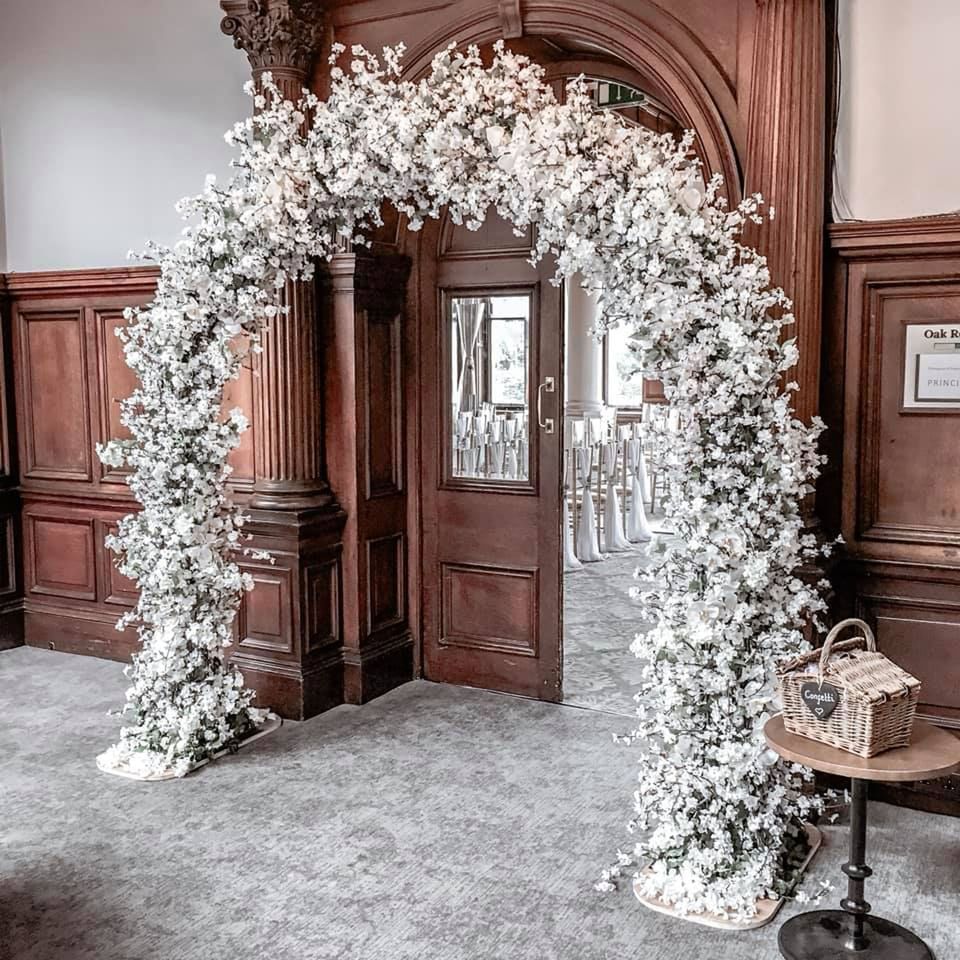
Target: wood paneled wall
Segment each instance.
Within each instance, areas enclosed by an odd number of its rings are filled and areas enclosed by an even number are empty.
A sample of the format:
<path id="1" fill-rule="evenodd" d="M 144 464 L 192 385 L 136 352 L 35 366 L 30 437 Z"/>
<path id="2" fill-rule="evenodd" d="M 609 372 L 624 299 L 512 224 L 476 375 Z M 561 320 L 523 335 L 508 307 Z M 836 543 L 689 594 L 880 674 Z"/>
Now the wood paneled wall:
<path id="1" fill-rule="evenodd" d="M 240 565 L 254 577 L 255 589 L 242 599 L 232 654 L 262 704 L 298 720 L 340 703 L 365 701 L 413 676 L 413 645 L 407 617 L 407 550 L 400 339 L 407 263 L 398 257 L 368 261 L 350 256 L 337 261 L 323 297 L 331 348 L 341 362 L 327 373 L 332 415 L 343 428 L 325 439 L 321 427 L 322 395 L 297 387 L 302 417 L 283 402 L 264 403 L 264 394 L 279 383 L 295 384 L 302 368 L 276 370 L 273 360 L 246 367 L 225 391 L 224 408 L 242 407 L 253 425 L 231 457 L 233 495 L 248 508 L 253 546 L 271 551 L 275 562 L 246 560 Z M 135 631 L 116 632 L 115 621 L 136 602 L 136 586 L 121 575 L 103 541 L 122 516 L 137 508 L 121 471 L 100 464 L 96 445 L 124 433 L 118 405 L 137 385 L 114 331 L 124 323 L 123 308 L 151 300 L 157 276 L 153 268 L 118 269 L 9 275 L 0 290 L 4 324 L 0 329 L 14 387 L 9 399 L 4 378 L 0 390 L 0 645 L 21 643 L 124 660 L 136 649 Z M 277 479 L 276 461 L 295 462 L 304 429 L 318 448 L 330 438 L 337 483 L 350 516 L 329 495 L 305 497 L 301 478 Z M 314 338 L 318 377 L 323 346 L 312 285 L 308 312 L 272 336 Z M 257 438 L 266 428 L 276 449 L 274 458 L 258 455 Z"/>
<path id="2" fill-rule="evenodd" d="M 903 221 L 834 224 L 828 231 L 833 254 L 825 330 L 822 410 L 830 431 L 825 435 L 829 463 L 821 482 L 819 512 L 830 529 L 842 531 L 846 545 L 836 572 L 837 600 L 873 625 L 881 649 L 923 681 L 920 715 L 944 727 L 960 729 L 960 412 L 905 411 L 902 407 L 906 325 L 919 322 L 959 324 L 960 318 L 960 217 L 945 217 Z M 956 810 L 959 779 L 921 790 L 950 799 Z"/>
<path id="3" fill-rule="evenodd" d="M 136 508 L 121 471 L 102 465 L 96 454 L 96 445 L 126 432 L 119 421 L 119 402 L 136 387 L 135 375 L 126 365 L 117 332 L 125 306 L 147 302 L 155 289 L 156 271 L 151 268 L 121 268 L 101 270 L 8 275 L 7 282 L 10 356 L 13 368 L 15 441 L 5 429 L 0 446 L 1 478 L 19 479 L 15 504 L 0 515 L 0 604 L 6 590 L 22 610 L 23 636 L 27 644 L 126 660 L 137 642 L 131 631 L 120 635 L 114 628 L 117 618 L 136 601 L 135 586 L 119 573 L 103 540 L 122 516 Z M 248 433 L 232 458 L 236 490 L 241 497 L 253 482 L 252 434 Z M 248 371 L 228 388 L 225 404 L 251 410 L 251 375 Z M 18 592 L 15 559 L 22 534 L 22 593 Z M 19 471 L 10 467 L 15 448 Z"/>
<path id="4" fill-rule="evenodd" d="M 11 341 L 14 372 L 16 437 L 22 510 L 24 638 L 28 644 L 124 659 L 132 650 L 134 637 L 117 634 L 113 624 L 135 597 L 132 585 L 122 580 L 102 542 L 120 517 L 135 507 L 120 472 L 102 466 L 94 448 L 120 430 L 118 400 L 133 388 L 132 374 L 123 362 L 121 345 L 114 332 L 127 305 L 146 301 L 153 289 L 157 274 L 151 269 L 114 270 L 10 275 Z"/>
<path id="5" fill-rule="evenodd" d="M 414 653 L 408 601 L 408 555 L 406 478 L 404 453 L 403 312 L 409 260 L 399 256 L 346 253 L 336 256 L 324 272 L 327 308 L 324 321 L 325 395 L 327 413 L 336 430 L 328 444 L 329 480 L 347 515 L 343 538 L 344 698 L 348 703 L 363 703 L 414 676 Z"/>

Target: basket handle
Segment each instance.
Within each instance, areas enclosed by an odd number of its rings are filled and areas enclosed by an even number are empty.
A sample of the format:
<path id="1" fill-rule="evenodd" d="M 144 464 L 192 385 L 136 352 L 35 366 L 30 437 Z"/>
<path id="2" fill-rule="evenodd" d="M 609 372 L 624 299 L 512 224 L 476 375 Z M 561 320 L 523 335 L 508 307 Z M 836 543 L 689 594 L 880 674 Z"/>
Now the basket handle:
<path id="1" fill-rule="evenodd" d="M 876 642 L 874 634 L 870 626 L 864 621 L 858 618 L 848 618 L 835 625 L 828 634 L 824 642 L 819 662 L 819 682 L 823 684 L 823 679 L 834 641 L 839 634 L 848 626 L 858 626 L 863 632 L 867 650 L 871 652 L 876 652 Z"/>

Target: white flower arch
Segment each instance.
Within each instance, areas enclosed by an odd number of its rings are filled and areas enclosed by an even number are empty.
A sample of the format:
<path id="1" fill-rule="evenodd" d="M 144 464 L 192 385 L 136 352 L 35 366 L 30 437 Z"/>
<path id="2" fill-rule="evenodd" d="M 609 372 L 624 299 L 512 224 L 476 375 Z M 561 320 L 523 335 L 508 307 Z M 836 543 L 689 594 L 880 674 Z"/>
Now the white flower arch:
<path id="1" fill-rule="evenodd" d="M 120 740 L 103 761 L 180 772 L 246 734 L 258 718 L 239 672 L 223 659 L 241 594 L 252 585 L 238 567 L 245 517 L 229 498 L 227 457 L 246 425 L 240 410 L 221 416 L 223 386 L 240 371 L 242 350 L 279 311 L 279 292 L 288 278 L 309 278 L 315 259 L 332 257 L 343 238 L 362 244 L 388 200 L 417 228 L 446 208 L 454 222 L 477 227 L 491 208 L 520 228 L 536 223 L 536 255 L 555 254 L 559 278 L 581 274 L 589 287 L 602 291 L 603 326 L 628 324 L 646 364 L 657 369 L 685 427 L 665 448 L 670 488 L 667 508 L 678 536 L 655 552 L 650 573 L 660 586 L 642 597 L 654 626 L 631 646 L 646 662 L 635 733 L 640 773 L 632 828 L 637 842 L 600 886 L 607 885 L 629 860 L 646 863 L 645 890 L 687 909 L 751 913 L 756 896 L 781 889 L 798 816 L 807 809 L 798 775 L 771 760 L 759 732 L 769 710 L 772 664 L 801 650 L 803 619 L 822 608 L 818 593 L 795 575 L 816 544 L 803 534 L 799 506 L 818 470 L 817 432 L 795 419 L 781 378 L 797 359 L 795 344 L 780 337 L 791 307 L 783 291 L 772 287 L 764 260 L 738 240 L 746 220 L 758 220 L 759 196 L 727 210 L 714 178 L 703 196 L 688 147 L 595 110 L 581 86 L 572 84 L 566 102 L 558 103 L 536 65 L 499 47 L 487 68 L 476 49 L 444 51 L 418 84 L 400 80 L 401 48 L 385 50 L 381 60 L 357 47 L 347 73 L 334 66 L 329 98 L 286 102 L 265 74 L 253 116 L 227 135 L 239 154 L 232 179 L 179 204 L 188 226 L 174 248 L 150 248 L 162 271 L 151 305 L 129 312 L 123 348 L 141 384 L 122 409 L 131 439 L 113 441 L 100 452 L 105 462 L 132 467 L 129 484 L 144 509 L 123 519 L 112 543 L 121 570 L 141 586 L 138 607 L 124 619 L 138 628 L 143 649 L 134 659 Z"/>

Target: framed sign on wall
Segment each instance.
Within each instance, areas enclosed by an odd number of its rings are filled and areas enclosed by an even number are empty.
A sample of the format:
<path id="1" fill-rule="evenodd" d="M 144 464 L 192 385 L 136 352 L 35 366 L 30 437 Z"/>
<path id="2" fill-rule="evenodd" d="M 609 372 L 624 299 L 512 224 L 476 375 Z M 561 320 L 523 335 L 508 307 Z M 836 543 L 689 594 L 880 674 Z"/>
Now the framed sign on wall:
<path id="1" fill-rule="evenodd" d="M 903 390 L 901 410 L 912 412 L 926 411 L 943 412 L 960 411 L 960 320 L 944 323 L 909 323 L 904 326 L 903 377 Z"/>

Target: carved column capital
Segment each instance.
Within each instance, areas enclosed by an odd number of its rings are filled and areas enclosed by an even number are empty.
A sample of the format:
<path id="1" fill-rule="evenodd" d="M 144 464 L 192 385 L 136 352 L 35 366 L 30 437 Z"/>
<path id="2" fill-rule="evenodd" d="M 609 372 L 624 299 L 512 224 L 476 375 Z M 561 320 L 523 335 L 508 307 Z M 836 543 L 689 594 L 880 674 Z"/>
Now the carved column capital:
<path id="1" fill-rule="evenodd" d="M 221 30 L 233 39 L 235 48 L 245 50 L 255 76 L 266 70 L 297 74 L 302 79 L 308 75 L 323 37 L 325 26 L 325 10 L 321 0 L 221 0 L 221 6 L 226 15 L 221 22 Z"/>

